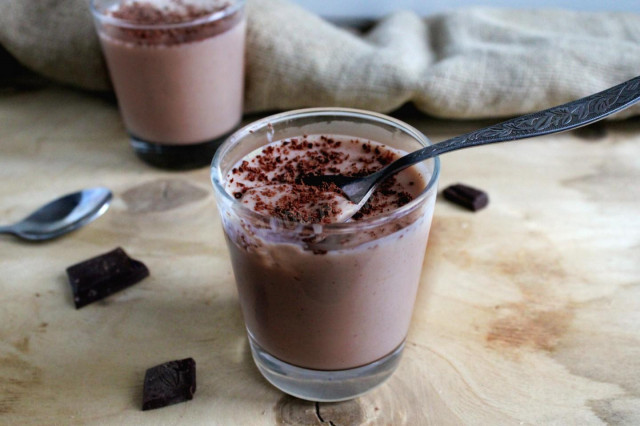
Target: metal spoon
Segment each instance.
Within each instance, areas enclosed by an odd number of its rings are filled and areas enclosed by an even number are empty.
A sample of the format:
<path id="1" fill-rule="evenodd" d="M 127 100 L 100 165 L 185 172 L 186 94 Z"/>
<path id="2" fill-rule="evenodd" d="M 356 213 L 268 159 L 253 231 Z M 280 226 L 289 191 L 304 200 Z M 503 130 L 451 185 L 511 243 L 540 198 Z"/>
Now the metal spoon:
<path id="1" fill-rule="evenodd" d="M 74 230 L 92 221 L 103 214 L 108 209 L 112 196 L 111 190 L 101 187 L 96 187 L 65 195 L 43 206 L 21 221 L 9 226 L 0 226 L 0 233 L 12 234 L 24 239 L 38 241 L 52 239 Z"/>
<path id="2" fill-rule="evenodd" d="M 640 100 L 640 76 L 613 87 L 589 96 L 541 111 L 528 114 L 434 144 L 413 152 L 402 157 L 375 173 L 362 177 L 352 177 L 341 175 L 304 176 L 302 182 L 311 185 L 319 185 L 324 182 L 335 183 L 355 205 L 353 215 L 363 206 L 379 184 L 390 176 L 414 164 L 451 151 L 476 146 L 528 138 L 565 131 L 589 124 L 628 107 Z"/>

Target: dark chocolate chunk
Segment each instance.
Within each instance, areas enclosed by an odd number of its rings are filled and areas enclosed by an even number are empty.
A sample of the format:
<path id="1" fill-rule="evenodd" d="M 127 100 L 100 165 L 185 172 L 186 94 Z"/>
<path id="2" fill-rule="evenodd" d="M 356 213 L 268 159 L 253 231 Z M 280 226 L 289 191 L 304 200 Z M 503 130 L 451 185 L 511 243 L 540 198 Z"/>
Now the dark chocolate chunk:
<path id="1" fill-rule="evenodd" d="M 144 382 L 143 397 L 143 405 L 142 410 L 149 410 L 159 408 L 193 399 L 193 396 L 196 390 L 196 363 L 191 357 L 186 359 L 171 361 L 151 368 L 146 371 Z"/>
<path id="2" fill-rule="evenodd" d="M 137 283 L 149 275 L 149 270 L 143 263 L 128 256 L 122 248 L 117 248 L 109 252 L 68 267 L 66 270 L 72 290 L 76 309 L 101 299 L 130 286 Z"/>
<path id="3" fill-rule="evenodd" d="M 443 192 L 445 199 L 446 199 L 463 207 L 472 211 L 477 211 L 487 206 L 489 201 L 487 193 L 475 188 L 461 184 L 457 184 L 447 187 Z"/>
<path id="4" fill-rule="evenodd" d="M 597 122 L 592 124 L 578 128 L 573 131 L 574 135 L 582 139 L 589 141 L 594 141 L 598 140 L 603 139 L 607 136 L 607 128 L 605 122 Z"/>

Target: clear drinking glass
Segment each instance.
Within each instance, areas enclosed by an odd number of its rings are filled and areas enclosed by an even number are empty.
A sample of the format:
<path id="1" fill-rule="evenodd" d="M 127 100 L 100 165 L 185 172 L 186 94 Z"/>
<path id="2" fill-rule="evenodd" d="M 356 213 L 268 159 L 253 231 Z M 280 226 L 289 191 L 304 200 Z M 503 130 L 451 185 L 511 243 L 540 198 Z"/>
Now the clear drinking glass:
<path id="1" fill-rule="evenodd" d="M 123 121 L 135 153 L 147 163 L 163 168 L 186 169 L 208 165 L 216 149 L 241 122 L 243 103 L 246 23 L 243 0 L 236 0 L 225 3 L 214 0 L 167 0 L 154 7 L 150 2 L 133 2 L 121 0 L 91 0 L 91 9 L 118 102 Z M 131 7 L 146 8 L 156 7 L 155 12 L 137 13 Z"/>
<path id="2" fill-rule="evenodd" d="M 211 176 L 227 242 L 254 361 L 265 378 L 282 391 L 297 397 L 314 401 L 338 401 L 352 398 L 366 392 L 385 381 L 397 367 L 409 327 L 423 262 L 437 191 L 439 160 L 435 158 L 416 165 L 424 179 L 422 191 L 413 201 L 387 214 L 364 220 L 324 225 L 306 225 L 278 220 L 250 210 L 225 191 L 225 176 L 238 161 L 254 150 L 272 141 L 305 135 L 340 135 L 375 141 L 408 152 L 418 149 L 431 143 L 422 133 L 399 120 L 378 113 L 340 108 L 314 108 L 288 112 L 261 119 L 237 131 L 219 148 L 212 162 Z"/>

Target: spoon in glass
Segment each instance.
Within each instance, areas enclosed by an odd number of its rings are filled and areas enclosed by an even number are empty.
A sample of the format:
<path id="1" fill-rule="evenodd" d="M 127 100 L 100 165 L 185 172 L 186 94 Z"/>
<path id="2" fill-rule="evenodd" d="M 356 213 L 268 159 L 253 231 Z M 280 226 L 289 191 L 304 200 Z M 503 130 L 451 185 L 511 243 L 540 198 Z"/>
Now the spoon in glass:
<path id="1" fill-rule="evenodd" d="M 6 226 L 0 226 L 0 233 L 12 234 L 23 239 L 37 241 L 52 239 L 67 233 L 87 224 L 102 215 L 108 209 L 112 196 L 111 190 L 101 187 L 96 187 L 65 195 L 43 206 L 22 220 L 12 225 Z"/>
<path id="2" fill-rule="evenodd" d="M 341 175 L 308 175 L 302 178 L 302 182 L 309 185 L 320 185 L 324 182 L 336 184 L 354 205 L 346 216 L 351 217 L 363 206 L 379 184 L 390 176 L 412 165 L 430 158 L 452 151 L 470 147 L 535 137 L 570 130 L 595 122 L 632 105 L 640 100 L 640 76 L 603 91 L 577 100 L 541 111 L 528 114 L 434 144 L 408 154 L 402 157 L 376 172 L 363 177 L 353 177 Z"/>

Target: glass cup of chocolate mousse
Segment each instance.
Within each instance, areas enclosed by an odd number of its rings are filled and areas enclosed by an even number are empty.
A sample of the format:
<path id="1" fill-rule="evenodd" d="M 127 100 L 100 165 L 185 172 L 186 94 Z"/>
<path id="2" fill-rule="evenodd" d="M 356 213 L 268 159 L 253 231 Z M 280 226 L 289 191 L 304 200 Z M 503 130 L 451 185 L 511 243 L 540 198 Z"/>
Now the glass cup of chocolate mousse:
<path id="1" fill-rule="evenodd" d="M 243 101 L 246 21 L 243 0 L 91 0 L 91 10 L 118 102 L 121 115 L 135 153 L 145 162 L 158 167 L 172 169 L 189 169 L 209 165 L 212 155 L 224 139 L 239 126 L 242 115 Z"/>
<path id="2" fill-rule="evenodd" d="M 214 155 L 211 177 L 231 259 L 249 342 L 255 363 L 265 378 L 282 391 L 300 398 L 315 401 L 338 401 L 354 398 L 384 382 L 397 367 L 405 344 L 419 283 L 437 192 L 439 159 L 431 159 L 403 171 L 384 182 L 368 202 L 353 216 L 344 214 L 352 205 L 335 186 L 307 186 L 299 180 L 307 174 L 369 174 L 402 155 L 430 144 L 426 136 L 414 128 L 398 120 L 378 113 L 342 108 L 313 108 L 286 112 L 261 119 L 233 133 Z"/>

